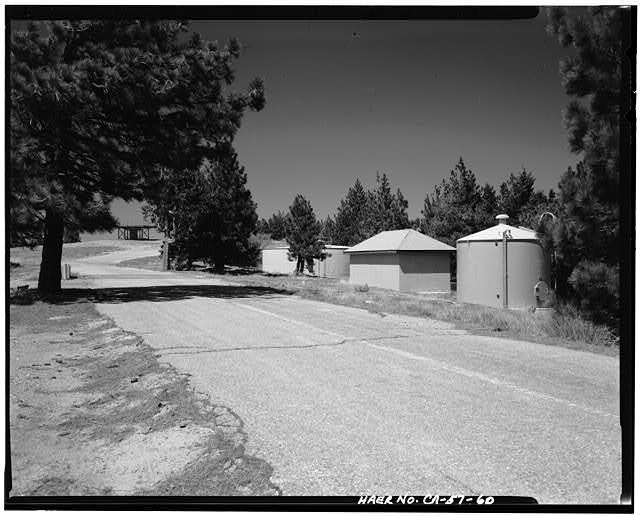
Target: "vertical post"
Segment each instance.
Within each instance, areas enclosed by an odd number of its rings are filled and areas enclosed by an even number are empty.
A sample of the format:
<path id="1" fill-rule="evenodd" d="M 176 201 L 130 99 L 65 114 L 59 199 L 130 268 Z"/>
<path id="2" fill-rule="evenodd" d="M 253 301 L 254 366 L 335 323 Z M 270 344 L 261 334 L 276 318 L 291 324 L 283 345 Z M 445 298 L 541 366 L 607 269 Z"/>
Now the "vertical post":
<path id="1" fill-rule="evenodd" d="M 166 231 L 164 235 L 164 240 L 162 244 L 162 263 L 160 267 L 160 271 L 169 271 L 169 241 Z"/>
<path id="2" fill-rule="evenodd" d="M 161 271 L 167 271 L 169 267 L 169 254 L 168 249 L 169 245 L 168 230 L 167 226 L 169 221 L 165 219 L 164 232 L 163 248 L 162 255 Z"/>
<path id="3" fill-rule="evenodd" d="M 168 269 L 169 255 L 168 248 L 169 244 L 167 236 L 167 234 L 165 231 L 164 235 L 163 248 L 162 257 L 161 270 L 163 271 L 167 271 Z"/>
<path id="4" fill-rule="evenodd" d="M 169 234 L 166 223 L 165 225 L 164 237 L 163 248 L 162 259 L 161 270 L 166 272 L 169 268 Z"/>
<path id="5" fill-rule="evenodd" d="M 552 256 L 553 260 L 552 266 L 553 274 L 553 282 L 554 284 L 553 287 L 555 293 L 557 290 L 557 278 L 556 257 L 556 252 L 554 247 Z"/>
<path id="6" fill-rule="evenodd" d="M 503 307 L 504 309 L 508 308 L 508 281 L 507 258 L 508 260 L 507 251 L 507 232 L 505 229 L 503 232 Z"/>

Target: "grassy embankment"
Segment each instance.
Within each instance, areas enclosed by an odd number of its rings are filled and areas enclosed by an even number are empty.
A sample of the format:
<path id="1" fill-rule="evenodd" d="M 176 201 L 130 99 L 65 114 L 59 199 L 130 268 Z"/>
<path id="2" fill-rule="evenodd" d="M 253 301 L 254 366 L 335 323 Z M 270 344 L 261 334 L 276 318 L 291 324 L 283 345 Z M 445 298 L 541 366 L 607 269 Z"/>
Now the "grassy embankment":
<path id="1" fill-rule="evenodd" d="M 366 309 L 373 312 L 399 314 L 432 318 L 453 323 L 473 333 L 519 339 L 616 356 L 619 350 L 618 339 L 609 329 L 581 318 L 572 307 L 563 306 L 552 316 L 544 316 L 528 311 L 504 310 L 455 302 L 455 295 L 433 296 L 374 288 L 363 291 L 345 282 L 323 278 L 263 275 L 259 272 L 241 271 L 232 271 L 224 277 L 232 282 L 247 285 L 270 287 L 289 291 L 304 298 Z M 159 270 L 160 262 L 159 257 L 147 257 L 121 263 L 122 266 Z"/>

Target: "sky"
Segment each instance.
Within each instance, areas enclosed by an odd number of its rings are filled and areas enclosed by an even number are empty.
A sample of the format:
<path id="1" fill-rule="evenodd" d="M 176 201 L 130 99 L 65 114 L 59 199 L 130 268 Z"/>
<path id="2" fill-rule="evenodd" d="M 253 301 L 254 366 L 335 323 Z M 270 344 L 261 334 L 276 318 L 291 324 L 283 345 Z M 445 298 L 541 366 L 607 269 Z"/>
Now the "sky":
<path id="1" fill-rule="evenodd" d="M 190 26 L 208 39 L 222 41 L 231 36 L 238 37 L 244 49 L 236 65 L 236 79 L 232 89 L 245 90 L 253 77 L 264 78 L 267 103 L 264 110 L 245 114 L 235 142 L 241 164 L 245 167 L 259 216 L 267 218 L 277 210 L 286 211 L 298 192 L 310 200 L 319 218 L 335 213 L 340 200 L 357 178 L 370 187 L 375 184 L 376 172 L 386 172 L 394 189 L 399 187 L 408 201 L 410 217 L 419 217 L 424 199 L 462 157 L 482 185 L 487 182 L 497 187 L 511 172 L 518 173 L 524 166 L 535 175 L 537 189 L 555 188 L 562 172 L 579 160 L 569 152 L 561 114 L 569 99 L 561 87 L 558 60 L 569 52 L 545 32 L 546 14 L 543 8 L 536 19 L 504 21 L 195 21 Z M 114 201 L 113 211 L 123 224 L 142 223 L 139 205 Z"/>

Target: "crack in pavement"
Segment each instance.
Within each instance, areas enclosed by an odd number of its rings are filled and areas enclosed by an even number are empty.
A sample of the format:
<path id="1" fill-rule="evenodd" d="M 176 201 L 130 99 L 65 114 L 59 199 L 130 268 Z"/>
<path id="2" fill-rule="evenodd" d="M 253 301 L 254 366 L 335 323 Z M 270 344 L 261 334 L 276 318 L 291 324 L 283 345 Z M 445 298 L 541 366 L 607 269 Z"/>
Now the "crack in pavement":
<path id="1" fill-rule="evenodd" d="M 204 349 L 191 352 L 173 352 L 163 353 L 163 355 L 193 355 L 215 353 L 239 351 L 261 350 L 268 349 L 302 349 L 340 346 L 350 341 L 349 339 L 345 339 L 338 342 L 332 343 L 327 343 L 303 345 L 266 346 L 256 346 L 236 347 L 213 349 Z"/>
<path id="2" fill-rule="evenodd" d="M 362 338 L 346 338 L 337 342 L 302 345 L 285 345 L 232 347 L 213 349 L 202 347 L 198 348 L 189 346 L 176 346 L 162 349 L 163 355 L 192 355 L 214 353 L 257 350 L 274 349 L 304 349 L 330 347 L 337 347 L 349 343 L 366 343 Z M 384 340 L 405 339 L 410 337 L 406 335 L 395 335 L 378 337 L 366 339 L 375 341 Z M 173 350 L 183 349 L 192 351 L 174 351 L 164 352 L 166 349 Z"/>

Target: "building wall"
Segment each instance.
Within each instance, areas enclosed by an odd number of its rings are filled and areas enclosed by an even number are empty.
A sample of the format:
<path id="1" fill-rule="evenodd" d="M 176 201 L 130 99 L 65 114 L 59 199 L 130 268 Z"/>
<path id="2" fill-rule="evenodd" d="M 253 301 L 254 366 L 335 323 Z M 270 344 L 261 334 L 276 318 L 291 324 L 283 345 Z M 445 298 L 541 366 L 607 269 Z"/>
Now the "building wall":
<path id="1" fill-rule="evenodd" d="M 427 292 L 450 292 L 450 252 L 446 251 L 421 251 L 419 252 L 399 252 L 399 259 L 400 270 L 399 283 L 399 290 L 404 291 Z"/>
<path id="2" fill-rule="evenodd" d="M 266 273 L 275 274 L 290 274 L 295 272 L 296 265 L 296 261 L 289 261 L 288 256 L 288 248 L 278 248 L 276 249 L 266 249 L 262 251 L 262 271 Z"/>
<path id="3" fill-rule="evenodd" d="M 344 249 L 340 249 L 326 248 L 327 258 L 323 260 L 314 259 L 314 273 L 321 277 L 336 278 L 342 278 L 349 277 L 349 255 L 344 253 Z M 266 273 L 277 274 L 290 274 L 295 272 L 296 260 L 288 261 L 288 248 L 266 249 L 262 251 L 262 271 Z M 305 263 L 305 271 L 307 270 Z"/>
<path id="4" fill-rule="evenodd" d="M 497 307 L 502 307 L 502 246 L 499 242 L 497 247 L 494 242 L 458 242 L 457 247 L 457 301 Z"/>
<path id="5" fill-rule="evenodd" d="M 509 308 L 523 308 L 536 306 L 536 300 L 534 290 L 535 284 L 541 279 L 549 285 L 550 279 L 550 260 L 539 243 L 519 241 L 521 242 L 509 242 L 507 247 L 508 261 L 508 302 Z"/>
<path id="6" fill-rule="evenodd" d="M 399 290 L 399 278 L 400 272 L 399 257 L 397 253 L 350 253 L 350 284 L 365 285 L 396 290 Z"/>
<path id="7" fill-rule="evenodd" d="M 348 254 L 344 253 L 344 249 L 336 248 L 325 248 L 326 260 L 314 260 L 314 270 L 320 277 L 337 278 L 348 278 L 350 274 L 350 260 Z"/>
<path id="8" fill-rule="evenodd" d="M 457 301 L 503 308 L 503 243 L 496 241 L 473 241 L 457 243 Z M 536 306 L 534 287 L 541 277 L 545 282 L 549 283 L 549 260 L 538 242 L 528 241 L 508 241 L 507 249 L 508 308 L 523 308 Z"/>

